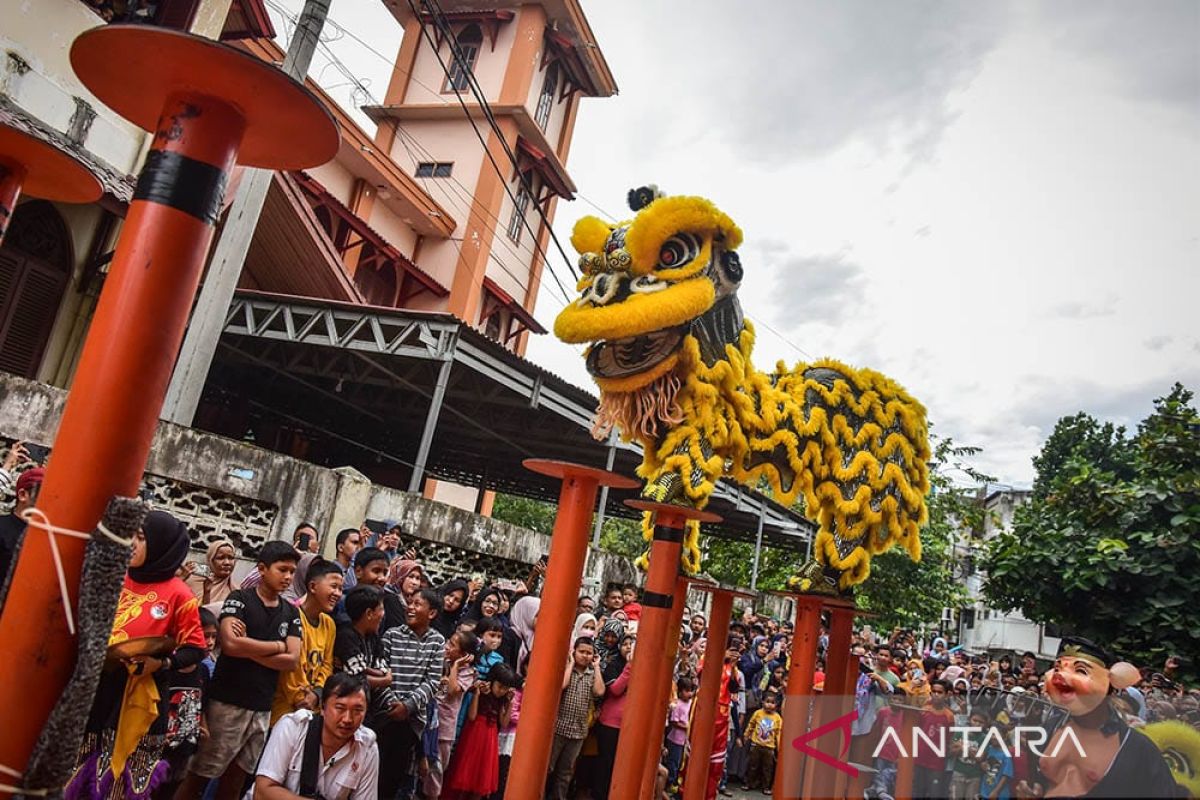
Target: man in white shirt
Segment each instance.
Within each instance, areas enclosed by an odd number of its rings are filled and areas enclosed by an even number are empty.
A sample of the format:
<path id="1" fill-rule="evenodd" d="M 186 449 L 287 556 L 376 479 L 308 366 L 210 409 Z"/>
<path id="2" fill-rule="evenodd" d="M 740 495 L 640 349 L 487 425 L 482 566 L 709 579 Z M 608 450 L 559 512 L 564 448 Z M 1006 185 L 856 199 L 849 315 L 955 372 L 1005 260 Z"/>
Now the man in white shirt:
<path id="1" fill-rule="evenodd" d="M 325 682 L 320 716 L 302 709 L 281 717 L 274 727 L 257 768 L 255 783 L 247 797 L 256 800 L 295 800 L 299 798 L 320 798 L 324 800 L 377 800 L 379 758 L 375 733 L 362 725 L 368 708 L 367 685 L 363 676 L 336 673 Z"/>

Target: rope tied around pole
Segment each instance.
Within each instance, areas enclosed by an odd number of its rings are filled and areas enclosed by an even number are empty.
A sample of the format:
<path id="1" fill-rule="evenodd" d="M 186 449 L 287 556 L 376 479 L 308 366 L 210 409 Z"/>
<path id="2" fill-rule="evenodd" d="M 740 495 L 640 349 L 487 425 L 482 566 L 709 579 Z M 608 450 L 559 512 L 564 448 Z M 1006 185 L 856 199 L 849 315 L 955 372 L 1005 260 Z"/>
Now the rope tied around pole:
<path id="1" fill-rule="evenodd" d="M 24 510 L 21 516 L 29 526 L 39 528 L 47 532 L 53 561 L 61 595 L 68 628 L 71 635 L 75 635 L 76 630 L 69 591 L 66 582 L 65 572 L 56 539 L 56 534 L 90 541 L 96 531 L 118 544 L 127 547 L 132 546 L 133 540 L 119 537 L 100 522 L 94 532 L 84 532 L 53 525 L 43 511 L 35 507 Z M 0 771 L 8 771 L 1 764 Z"/>

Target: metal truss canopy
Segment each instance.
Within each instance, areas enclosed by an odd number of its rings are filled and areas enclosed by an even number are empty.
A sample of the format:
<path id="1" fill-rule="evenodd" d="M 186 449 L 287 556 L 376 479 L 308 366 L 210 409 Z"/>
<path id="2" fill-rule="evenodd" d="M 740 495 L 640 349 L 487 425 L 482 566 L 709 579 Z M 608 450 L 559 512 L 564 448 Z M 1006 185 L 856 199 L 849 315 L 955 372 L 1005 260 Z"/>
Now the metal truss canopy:
<path id="1" fill-rule="evenodd" d="M 243 436 L 256 425 L 303 439 L 308 460 L 354 467 L 378 482 L 418 490 L 424 476 L 555 503 L 559 484 L 522 468 L 521 461 L 531 457 L 567 460 L 633 475 L 642 458 L 640 447 L 615 439 L 598 443 L 589 432 L 597 398 L 510 351 L 449 314 L 384 308 L 242 291 L 235 296 L 206 391 L 206 406 L 218 411 L 199 423 L 226 435 Z M 706 534 L 754 542 L 761 517 L 764 543 L 802 551 L 813 530 L 812 524 L 794 511 L 730 481 L 720 483 L 709 506 L 724 522 L 705 526 Z M 622 504 L 637 492 L 612 491 L 603 498 L 605 515 L 627 517 L 635 514 Z"/>

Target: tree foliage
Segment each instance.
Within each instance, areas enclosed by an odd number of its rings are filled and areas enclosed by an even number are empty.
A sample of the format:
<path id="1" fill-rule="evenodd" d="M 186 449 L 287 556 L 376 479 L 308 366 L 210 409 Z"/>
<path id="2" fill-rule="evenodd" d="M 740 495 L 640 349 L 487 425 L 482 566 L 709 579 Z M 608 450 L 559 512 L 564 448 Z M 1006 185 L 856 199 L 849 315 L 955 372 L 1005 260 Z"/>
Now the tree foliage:
<path id="1" fill-rule="evenodd" d="M 1168 653 L 1182 653 L 1191 678 L 1195 679 L 1200 655 L 1200 514 L 1200 417 L 1192 403 L 1192 393 L 1177 383 L 1168 395 L 1155 401 L 1154 412 L 1140 424 L 1133 438 L 1084 414 L 1060 420 L 1037 462 L 1039 495 L 1016 513 L 1013 528 L 990 541 L 982 566 L 989 573 L 984 592 L 996 608 L 1020 609 L 1027 618 L 1043 623 L 1056 622 L 1072 632 L 1094 639 L 1140 665 L 1160 666 Z"/>
<path id="2" fill-rule="evenodd" d="M 493 518 L 547 535 L 552 533 L 557 511 L 556 504 L 497 492 L 492 511 Z M 600 544 L 602 550 L 631 558 L 641 555 L 645 548 L 638 520 L 607 516 L 602 526 Z"/>

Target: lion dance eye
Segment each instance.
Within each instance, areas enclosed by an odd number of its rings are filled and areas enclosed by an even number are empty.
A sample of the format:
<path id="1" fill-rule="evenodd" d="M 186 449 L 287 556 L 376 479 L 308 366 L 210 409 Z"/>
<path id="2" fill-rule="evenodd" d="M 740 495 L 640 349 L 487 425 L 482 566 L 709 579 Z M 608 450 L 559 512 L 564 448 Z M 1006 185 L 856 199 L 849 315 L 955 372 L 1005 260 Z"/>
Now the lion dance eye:
<path id="1" fill-rule="evenodd" d="M 658 269 L 669 269 L 681 267 L 693 260 L 698 255 L 700 248 L 698 240 L 690 234 L 682 233 L 671 237 L 664 242 L 660 250 Z"/>

